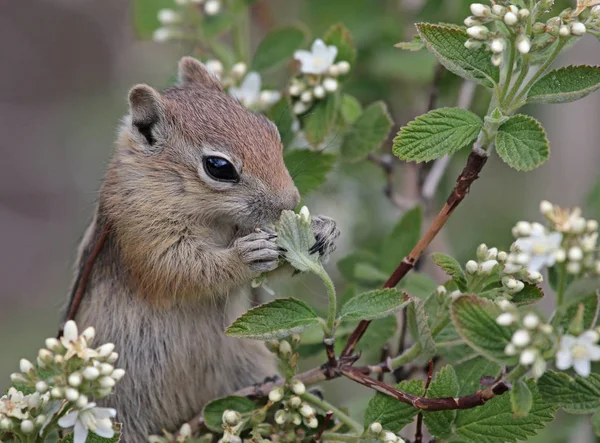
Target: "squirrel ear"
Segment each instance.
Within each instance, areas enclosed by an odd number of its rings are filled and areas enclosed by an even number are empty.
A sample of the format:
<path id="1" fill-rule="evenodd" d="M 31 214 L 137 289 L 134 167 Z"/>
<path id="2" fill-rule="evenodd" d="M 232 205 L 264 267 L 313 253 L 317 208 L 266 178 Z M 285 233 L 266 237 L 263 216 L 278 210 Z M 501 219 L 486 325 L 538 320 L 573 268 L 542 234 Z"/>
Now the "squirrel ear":
<path id="1" fill-rule="evenodd" d="M 178 73 L 179 83 L 183 85 L 193 83 L 201 85 L 212 89 L 223 90 L 222 86 L 218 78 L 211 72 L 199 61 L 193 57 L 185 56 L 179 62 L 179 68 Z"/>
<path id="2" fill-rule="evenodd" d="M 160 94 L 156 90 L 149 86 L 144 84 L 133 86 L 129 93 L 129 101 L 132 123 L 144 137 L 151 147 L 156 141 L 152 131 L 153 126 L 159 121 L 164 111 L 164 106 Z"/>

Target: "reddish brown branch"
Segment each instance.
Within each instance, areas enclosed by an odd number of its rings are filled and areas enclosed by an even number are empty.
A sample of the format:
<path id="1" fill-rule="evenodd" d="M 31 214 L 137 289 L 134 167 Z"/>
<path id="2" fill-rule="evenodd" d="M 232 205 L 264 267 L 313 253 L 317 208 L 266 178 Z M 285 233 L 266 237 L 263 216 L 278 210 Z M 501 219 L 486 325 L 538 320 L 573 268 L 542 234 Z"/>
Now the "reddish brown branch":
<path id="1" fill-rule="evenodd" d="M 318 442 L 322 435 L 325 430 L 326 430 L 327 426 L 331 420 L 333 413 L 332 411 L 327 411 L 324 419 L 318 432 L 317 433 L 314 437 L 314 442 Z"/>
<path id="2" fill-rule="evenodd" d="M 424 251 L 446 223 L 451 215 L 468 193 L 471 185 L 478 177 L 488 158 L 472 151 L 469 156 L 465 167 L 459 176 L 456 184 L 445 204 L 438 214 L 432 222 L 429 228 L 410 253 L 406 256 L 383 286 L 383 288 L 394 288 L 401 280 L 413 267 Z M 341 356 L 346 357 L 352 355 L 358 342 L 362 337 L 368 328 L 370 321 L 363 320 L 359 324 L 350 336 Z"/>
<path id="3" fill-rule="evenodd" d="M 108 223 L 106 223 L 99 237 L 96 242 L 92 251 L 86 261 L 82 272 L 76 283 L 76 286 L 69 310 L 66 317 L 65 321 L 74 320 L 78 311 L 80 305 L 89 279 L 94 262 L 102 249 L 108 237 L 110 227 Z M 63 335 L 63 325 L 59 328 L 58 337 Z"/>
<path id="4" fill-rule="evenodd" d="M 415 439 L 414 443 L 422 443 L 423 435 L 422 429 L 423 423 L 423 413 L 419 412 L 417 419 L 417 422 L 415 435 Z M 430 359 L 427 372 L 427 379 L 424 392 L 426 396 L 432 380 L 434 365 L 434 361 Z"/>

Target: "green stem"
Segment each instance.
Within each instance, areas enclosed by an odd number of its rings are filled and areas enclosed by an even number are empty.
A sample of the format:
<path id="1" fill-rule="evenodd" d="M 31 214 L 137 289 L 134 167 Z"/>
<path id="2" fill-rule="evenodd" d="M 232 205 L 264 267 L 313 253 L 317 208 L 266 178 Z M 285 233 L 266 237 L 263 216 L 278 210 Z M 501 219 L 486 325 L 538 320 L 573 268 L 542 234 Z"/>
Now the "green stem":
<path id="1" fill-rule="evenodd" d="M 350 435 L 331 432 L 324 432 L 320 440 L 323 441 L 339 441 L 351 443 L 356 443 L 361 438 L 358 436 Z"/>
<path id="2" fill-rule="evenodd" d="M 323 412 L 332 411 L 336 418 L 347 425 L 360 435 L 363 431 L 363 426 L 339 409 L 328 402 L 310 393 L 307 392 L 303 394 L 302 393 L 301 398 L 308 403 L 322 410 Z"/>
<path id="3" fill-rule="evenodd" d="M 504 109 L 508 107 L 513 101 L 514 97 L 517 93 L 521 84 L 522 84 L 526 77 L 529 71 L 529 57 L 524 55 L 519 76 L 515 82 L 507 97 L 506 96 L 502 104 Z"/>
<path id="4" fill-rule="evenodd" d="M 549 67 L 554 61 L 565 45 L 569 39 L 562 39 L 558 41 L 553 52 L 546 60 L 539 69 L 532 77 L 518 95 L 514 101 L 514 103 L 519 104 L 523 97 L 523 96 L 527 94 L 531 88 L 537 81 L 546 71 Z M 512 102 L 506 103 L 510 105 L 513 103 Z"/>
<path id="5" fill-rule="evenodd" d="M 506 379 L 507 381 L 512 382 L 516 381 L 519 379 L 528 372 L 528 368 L 519 364 L 515 367 L 514 367 L 512 371 L 507 374 Z"/>
<path id="6" fill-rule="evenodd" d="M 328 312 L 326 338 L 330 338 L 334 337 L 335 327 L 335 322 L 337 315 L 337 301 L 335 287 L 331 279 L 325 270 L 321 265 L 321 268 L 317 274 L 322 280 L 327 290 L 328 300 Z"/>
<path id="7" fill-rule="evenodd" d="M 509 52 L 509 57 L 508 70 L 506 76 L 504 85 L 501 93 L 499 97 L 499 103 L 503 103 L 510 86 L 512 80 L 512 76 L 514 68 L 516 51 L 511 43 L 508 48 Z"/>
<path id="8" fill-rule="evenodd" d="M 558 266 L 558 271 L 557 294 L 557 308 L 561 307 L 563 303 L 567 279 L 566 266 L 564 263 Z"/>
<path id="9" fill-rule="evenodd" d="M 396 369 L 401 366 L 410 362 L 418 358 L 421 352 L 422 348 L 421 343 L 415 343 L 409 348 L 399 356 L 391 360 L 391 365 L 392 369 Z M 434 339 L 450 322 L 450 317 L 441 317 L 436 321 L 432 327 L 431 334 Z"/>

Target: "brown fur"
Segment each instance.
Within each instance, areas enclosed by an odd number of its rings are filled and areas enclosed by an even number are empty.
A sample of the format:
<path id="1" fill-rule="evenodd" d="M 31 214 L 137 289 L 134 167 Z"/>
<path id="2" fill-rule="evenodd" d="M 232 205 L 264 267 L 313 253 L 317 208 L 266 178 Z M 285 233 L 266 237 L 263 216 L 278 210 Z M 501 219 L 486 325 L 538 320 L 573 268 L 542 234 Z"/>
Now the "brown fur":
<path id="1" fill-rule="evenodd" d="M 120 355 L 117 365 L 128 372 L 113 394 L 102 403 L 118 408 L 118 420 L 124 423 L 124 442 L 141 442 L 151 433 L 159 433 L 163 427 L 172 431 L 199 412 L 207 401 L 276 374 L 272 358 L 261 343 L 225 337 L 223 330 L 247 308 L 246 284 L 266 265 L 271 269 L 278 256 L 272 236 L 254 231 L 277 220 L 282 210 L 295 208 L 300 197 L 282 160 L 282 147 L 275 126 L 262 116 L 251 113 L 222 91 L 216 79 L 197 61 L 185 57 L 180 64 L 180 86 L 159 93 L 145 84 L 134 87 L 129 96 L 131 112 L 124 120 L 118 139 L 116 151 L 100 193 L 96 214 L 81 243 L 77 266 L 81 269 L 104 225 L 109 224 L 111 233 L 95 264 L 76 320 L 80 328 L 95 326 L 97 343 L 114 342 Z M 202 177 L 202 157 L 208 152 L 219 152 L 229 157 L 240 173 L 240 182 L 233 185 L 212 182 Z"/>

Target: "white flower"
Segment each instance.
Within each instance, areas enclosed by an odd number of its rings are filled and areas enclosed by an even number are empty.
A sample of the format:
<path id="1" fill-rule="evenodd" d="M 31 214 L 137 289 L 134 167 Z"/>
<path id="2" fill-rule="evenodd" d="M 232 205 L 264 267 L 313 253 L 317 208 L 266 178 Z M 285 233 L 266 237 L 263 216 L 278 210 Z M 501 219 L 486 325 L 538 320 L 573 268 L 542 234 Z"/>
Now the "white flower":
<path id="1" fill-rule="evenodd" d="M 232 87 L 229 89 L 229 93 L 240 101 L 245 107 L 250 108 L 257 104 L 260 96 L 262 80 L 260 74 L 256 72 L 249 72 L 244 79 L 239 87 Z"/>
<path id="2" fill-rule="evenodd" d="M 300 71 L 306 74 L 322 74 L 328 71 L 328 70 L 333 63 L 338 53 L 338 48 L 335 46 L 328 46 L 320 39 L 316 39 L 313 44 L 310 51 L 303 50 L 299 50 L 294 53 L 294 59 L 298 60 L 301 64 Z"/>
<path id="3" fill-rule="evenodd" d="M 579 375 L 586 377 L 591 373 L 591 361 L 596 361 L 600 360 L 600 346 L 596 345 L 598 335 L 593 331 L 587 331 L 577 337 L 567 334 L 562 337 L 560 343 L 560 348 L 556 355 L 556 367 L 561 370 L 566 370 L 572 366 Z"/>
<path id="4" fill-rule="evenodd" d="M 17 391 L 13 386 L 8 391 L 7 395 L 0 397 L 0 414 L 7 417 L 13 417 L 22 420 L 29 418 L 27 397 L 21 391 Z"/>
<path id="5" fill-rule="evenodd" d="M 70 412 L 58 421 L 59 426 L 66 428 L 74 427 L 74 443 L 85 443 L 89 430 L 101 437 L 110 438 L 114 437 L 114 431 L 111 419 L 116 416 L 116 410 L 111 408 L 104 408 L 96 407 L 96 403 L 90 403 L 81 410 L 75 410 Z"/>
<path id="6" fill-rule="evenodd" d="M 309 90 L 305 90 L 300 96 L 300 100 L 303 102 L 308 104 L 312 102 L 313 98 L 313 95 L 311 91 Z"/>
<path id="7" fill-rule="evenodd" d="M 76 323 L 70 319 L 65 325 L 63 335 L 60 339 L 61 343 L 67 351 L 64 357 L 65 360 L 68 360 L 74 356 L 76 356 L 86 361 L 98 355 L 96 351 L 88 348 L 86 338 L 82 335 L 78 335 L 78 331 Z"/>
<path id="8" fill-rule="evenodd" d="M 529 259 L 527 266 L 528 270 L 533 271 L 539 271 L 545 266 L 549 267 L 554 265 L 555 261 L 555 253 L 559 248 L 563 237 L 561 233 L 557 232 L 546 233 L 544 227 L 538 224 L 534 224 L 530 236 L 517 239 L 514 243 L 522 253 L 526 253 Z"/>

